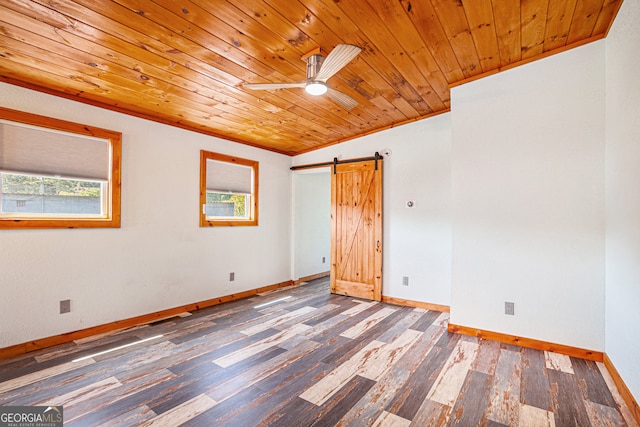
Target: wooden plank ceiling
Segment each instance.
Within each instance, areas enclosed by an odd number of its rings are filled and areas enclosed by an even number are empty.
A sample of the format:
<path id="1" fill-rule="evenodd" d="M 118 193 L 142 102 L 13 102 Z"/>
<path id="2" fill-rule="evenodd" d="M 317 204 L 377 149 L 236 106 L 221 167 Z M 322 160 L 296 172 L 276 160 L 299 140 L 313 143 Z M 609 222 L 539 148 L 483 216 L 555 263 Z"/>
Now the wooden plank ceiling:
<path id="1" fill-rule="evenodd" d="M 0 5 L 0 80 L 166 123 L 287 154 L 298 154 L 449 110 L 449 86 L 604 37 L 623 0 L 185 0 L 1 0 Z M 301 57 L 319 47 L 325 55 L 342 42 L 362 47 L 362 53 L 328 81 L 328 85 L 351 96 L 360 104 L 349 112 L 326 96 L 314 97 L 297 88 L 272 91 L 252 91 L 242 86 L 247 83 L 297 82 L 306 79 L 306 69 Z"/>

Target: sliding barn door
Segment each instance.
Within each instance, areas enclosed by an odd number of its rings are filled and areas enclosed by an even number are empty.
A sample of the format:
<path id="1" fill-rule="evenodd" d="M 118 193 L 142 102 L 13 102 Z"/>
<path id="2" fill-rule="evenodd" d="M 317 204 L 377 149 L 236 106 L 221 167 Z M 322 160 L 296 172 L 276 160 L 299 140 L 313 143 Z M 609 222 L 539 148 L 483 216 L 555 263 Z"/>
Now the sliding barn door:
<path id="1" fill-rule="evenodd" d="M 336 172 L 332 174 L 331 189 L 331 266 L 330 286 L 333 293 L 381 301 L 382 279 L 382 159 L 334 165 Z"/>

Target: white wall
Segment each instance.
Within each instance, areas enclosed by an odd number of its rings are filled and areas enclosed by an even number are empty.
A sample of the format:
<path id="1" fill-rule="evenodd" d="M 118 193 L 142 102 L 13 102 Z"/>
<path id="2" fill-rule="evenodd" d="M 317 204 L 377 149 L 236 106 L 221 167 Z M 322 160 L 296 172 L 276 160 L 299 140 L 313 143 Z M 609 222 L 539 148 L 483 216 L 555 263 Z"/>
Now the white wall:
<path id="1" fill-rule="evenodd" d="M 640 399 L 640 193 L 640 80 L 637 66 L 640 48 L 640 2 L 632 0 L 625 0 L 606 40 L 607 144 L 606 157 L 606 228 L 607 232 L 606 247 L 606 352 L 636 398 Z"/>
<path id="2" fill-rule="evenodd" d="M 450 304 L 451 232 L 450 207 L 450 114 L 444 114 L 435 117 L 294 157 L 294 165 L 331 161 L 335 157 L 343 159 L 372 156 L 377 151 L 390 148 L 393 155 L 383 160 L 383 295 L 398 298 L 444 305 Z M 409 276 L 409 287 L 402 286 L 402 276 Z M 415 201 L 415 208 L 406 208 L 407 200 Z"/>
<path id="3" fill-rule="evenodd" d="M 452 137 L 453 268 L 452 279 L 451 323 L 466 326 L 595 350 L 604 350 L 604 80 L 604 42 L 600 41 L 455 88 L 452 92 Z M 515 302 L 515 316 L 504 315 L 504 301 Z"/>
<path id="4" fill-rule="evenodd" d="M 294 210 L 293 214 L 294 230 L 294 239 L 292 255 L 294 259 L 294 267 L 293 278 L 297 279 L 325 272 L 330 270 L 330 217 L 331 195 L 330 189 L 331 177 L 327 168 L 321 168 L 294 172 L 293 177 L 293 186 Z"/>
<path id="5" fill-rule="evenodd" d="M 0 84 L 0 106 L 119 131 L 123 133 L 122 224 L 121 229 L 35 230 L 0 230 L 0 347 L 7 346 L 177 306 L 290 280 L 290 221 L 291 207 L 289 157 L 151 122 L 5 84 Z M 234 227 L 202 228 L 198 227 L 199 183 L 199 149 L 204 149 L 260 161 L 260 223 L 258 227 Z M 58 301 L 71 298 L 72 313 L 60 315 Z M 229 273 L 234 271 L 236 280 L 229 283 Z"/>

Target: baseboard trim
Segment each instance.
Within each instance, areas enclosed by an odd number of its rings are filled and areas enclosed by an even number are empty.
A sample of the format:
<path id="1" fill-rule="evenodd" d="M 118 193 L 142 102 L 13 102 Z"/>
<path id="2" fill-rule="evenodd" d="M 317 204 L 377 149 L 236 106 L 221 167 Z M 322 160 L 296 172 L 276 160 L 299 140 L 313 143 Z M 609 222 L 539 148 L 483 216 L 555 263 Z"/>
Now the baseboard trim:
<path id="1" fill-rule="evenodd" d="M 559 344 L 529 338 L 525 338 L 497 332 L 487 331 L 479 329 L 457 325 L 449 323 L 448 327 L 448 331 L 452 333 L 466 335 L 520 346 L 543 351 L 550 351 L 561 354 L 599 362 L 603 362 L 604 352 L 590 350 Z"/>
<path id="2" fill-rule="evenodd" d="M 168 318 L 184 312 L 192 311 L 256 295 L 257 294 L 295 285 L 293 280 L 287 281 L 241 292 L 194 303 L 133 317 L 75 331 L 35 340 L 3 348 L 0 348 L 0 359 L 18 355 L 91 336 L 148 323 Z"/>
<path id="3" fill-rule="evenodd" d="M 441 305 L 418 301 L 416 301 L 398 298 L 386 296 L 382 295 L 382 302 L 401 306 L 405 306 L 412 307 L 421 308 L 429 310 L 450 313 L 450 307 L 445 305 Z"/>
<path id="4" fill-rule="evenodd" d="M 300 278 L 294 281 L 295 284 L 298 285 L 303 282 L 306 282 L 325 277 L 330 276 L 330 271 L 326 271 L 320 273 L 303 277 Z"/>
<path id="5" fill-rule="evenodd" d="M 614 382 L 620 394 L 625 402 L 636 422 L 640 425 L 640 407 L 638 403 L 610 359 L 605 352 L 603 362 Z"/>

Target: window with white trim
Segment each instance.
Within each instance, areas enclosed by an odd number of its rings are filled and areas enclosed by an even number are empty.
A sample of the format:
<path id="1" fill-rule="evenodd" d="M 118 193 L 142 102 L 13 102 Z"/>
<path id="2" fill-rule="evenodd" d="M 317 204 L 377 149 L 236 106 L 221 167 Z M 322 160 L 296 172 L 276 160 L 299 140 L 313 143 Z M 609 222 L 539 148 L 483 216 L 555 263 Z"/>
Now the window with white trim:
<path id="1" fill-rule="evenodd" d="M 201 150 L 200 208 L 200 226 L 249 226 L 258 224 L 258 162 L 217 153 Z"/>
<path id="2" fill-rule="evenodd" d="M 120 177 L 121 133 L 7 109 L 0 108 L 0 228 L 87 228 L 120 226 Z"/>

